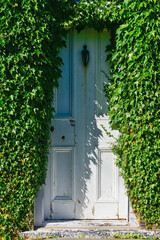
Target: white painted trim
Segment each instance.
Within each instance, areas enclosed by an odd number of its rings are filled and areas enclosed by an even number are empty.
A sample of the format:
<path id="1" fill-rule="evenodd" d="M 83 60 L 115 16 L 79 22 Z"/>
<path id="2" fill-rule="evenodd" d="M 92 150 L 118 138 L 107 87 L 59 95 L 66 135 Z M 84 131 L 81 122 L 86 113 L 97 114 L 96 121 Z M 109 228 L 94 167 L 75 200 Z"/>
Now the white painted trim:
<path id="1" fill-rule="evenodd" d="M 35 198 L 34 209 L 34 226 L 39 226 L 43 223 L 44 219 L 44 192 L 43 185 L 38 193 L 38 195 L 36 199 Z"/>

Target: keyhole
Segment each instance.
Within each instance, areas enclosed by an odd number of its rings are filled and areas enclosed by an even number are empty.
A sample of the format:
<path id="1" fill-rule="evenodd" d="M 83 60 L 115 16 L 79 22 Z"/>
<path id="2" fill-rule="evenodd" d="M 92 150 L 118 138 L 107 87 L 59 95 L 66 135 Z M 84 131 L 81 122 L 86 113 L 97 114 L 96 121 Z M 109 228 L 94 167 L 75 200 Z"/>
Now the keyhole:
<path id="1" fill-rule="evenodd" d="M 54 131 L 54 127 L 52 125 L 51 127 L 51 132 L 53 132 Z"/>
<path id="2" fill-rule="evenodd" d="M 60 137 L 64 140 L 65 138 L 65 136 Z"/>

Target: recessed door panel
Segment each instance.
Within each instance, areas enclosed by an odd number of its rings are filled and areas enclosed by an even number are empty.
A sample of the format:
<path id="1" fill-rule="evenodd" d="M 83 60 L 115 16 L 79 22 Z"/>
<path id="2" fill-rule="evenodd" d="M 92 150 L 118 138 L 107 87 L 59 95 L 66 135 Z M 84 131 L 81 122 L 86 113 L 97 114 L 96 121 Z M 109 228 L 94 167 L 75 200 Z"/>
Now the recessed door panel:
<path id="1" fill-rule="evenodd" d="M 97 200 L 100 201 L 117 201 L 117 171 L 116 167 L 114 163 L 114 159 L 113 158 L 114 156 L 111 150 L 105 149 L 99 149 L 99 154 L 98 171 L 97 188 L 98 192 L 98 196 Z"/>
<path id="2" fill-rule="evenodd" d="M 53 166 L 53 171 L 55 171 L 54 175 L 54 179 L 53 183 L 54 187 L 54 192 L 53 196 L 55 200 L 72 200 L 72 164 L 72 149 L 60 148 L 55 148 L 57 149 L 53 149 L 54 154 L 53 155 L 53 159 L 55 160 Z"/>

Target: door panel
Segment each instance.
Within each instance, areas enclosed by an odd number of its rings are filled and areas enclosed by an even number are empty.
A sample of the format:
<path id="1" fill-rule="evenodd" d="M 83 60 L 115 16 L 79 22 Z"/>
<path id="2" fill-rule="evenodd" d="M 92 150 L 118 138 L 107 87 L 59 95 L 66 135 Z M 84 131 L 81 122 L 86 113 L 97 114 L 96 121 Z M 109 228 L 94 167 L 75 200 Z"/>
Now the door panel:
<path id="1" fill-rule="evenodd" d="M 74 152 L 74 148 L 70 147 L 53 147 L 52 150 L 52 164 L 51 173 L 52 171 L 51 182 L 51 217 L 54 219 L 73 219 L 74 217 L 74 210 L 75 206 L 74 199 L 74 182 L 73 177 L 74 179 L 73 173 L 74 175 L 74 164 L 73 159 L 74 155 L 73 150 Z"/>
<path id="2" fill-rule="evenodd" d="M 55 118 L 73 117 L 72 116 L 72 73 L 72 54 L 71 37 L 69 34 L 67 37 L 67 47 L 60 51 L 60 55 L 62 56 L 64 65 L 63 64 L 61 77 L 59 80 L 59 86 L 58 90 L 55 91 L 55 113 L 56 111 Z"/>
<path id="3" fill-rule="evenodd" d="M 67 42 L 67 47 L 61 51 L 61 56 L 65 65 L 62 68 L 62 77 L 59 81 L 60 83 L 59 88 L 56 93 L 55 104 L 56 113 L 52 123 L 54 130 L 51 137 L 51 147 L 49 161 L 49 166 L 45 191 L 45 218 L 58 219 L 110 219 L 127 218 L 128 201 L 125 192 L 123 180 L 118 174 L 118 169 L 115 164 L 115 157 L 112 152 L 111 148 L 114 138 L 108 137 L 103 129 L 102 125 L 110 132 L 108 117 L 107 118 L 108 105 L 103 91 L 106 80 L 104 72 L 109 74 L 109 65 L 105 62 L 106 56 L 105 49 L 110 37 L 107 30 L 102 33 L 98 33 L 93 29 L 86 29 L 79 33 L 74 31 L 68 35 Z M 87 68 L 83 65 L 81 54 L 85 44 L 89 52 L 89 62 Z M 118 132 L 112 130 L 112 134 L 117 138 Z"/>
<path id="4" fill-rule="evenodd" d="M 113 152 L 112 154 L 111 150 L 103 149 L 99 149 L 99 153 L 98 172 L 97 186 L 98 196 L 97 201 L 115 201 L 117 197 L 116 187 L 117 183 L 116 169 L 113 158 Z"/>
<path id="5" fill-rule="evenodd" d="M 72 174 L 72 165 L 73 167 L 72 160 L 72 149 L 70 148 L 54 148 L 53 151 L 53 159 L 55 159 L 53 167 L 54 175 L 53 183 L 54 189 L 54 196 L 53 194 L 54 200 L 72 200 L 72 183 L 73 179 Z"/>

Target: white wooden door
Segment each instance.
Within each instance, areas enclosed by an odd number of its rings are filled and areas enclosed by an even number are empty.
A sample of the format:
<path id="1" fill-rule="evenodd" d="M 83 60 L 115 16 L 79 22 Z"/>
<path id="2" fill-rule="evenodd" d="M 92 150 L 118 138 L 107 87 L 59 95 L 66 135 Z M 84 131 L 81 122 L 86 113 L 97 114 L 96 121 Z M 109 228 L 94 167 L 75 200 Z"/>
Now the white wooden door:
<path id="1" fill-rule="evenodd" d="M 118 174 L 118 169 L 115 165 L 115 157 L 112 152 L 111 145 L 114 140 L 106 135 L 101 125 L 109 130 L 107 113 L 108 109 L 108 105 L 103 91 L 105 82 L 107 81 L 103 71 L 109 74 L 109 65 L 105 62 L 106 58 L 105 48 L 109 41 L 110 36 L 107 30 L 102 33 L 99 33 L 92 29 L 86 29 L 79 33 L 74 31 L 68 35 L 67 42 L 67 47 L 61 51 L 61 56 L 65 65 L 62 68 L 62 77 L 59 81 L 60 85 L 55 96 L 55 107 L 56 111 L 55 118 L 52 122 L 52 134 L 48 175 L 45 190 L 45 218 L 58 219 L 112 219 L 127 218 L 128 201 L 125 192 L 123 181 Z M 89 52 L 89 62 L 87 68 L 83 65 L 81 53 L 85 44 Z M 116 137 L 118 134 L 115 130 L 113 133 Z"/>

